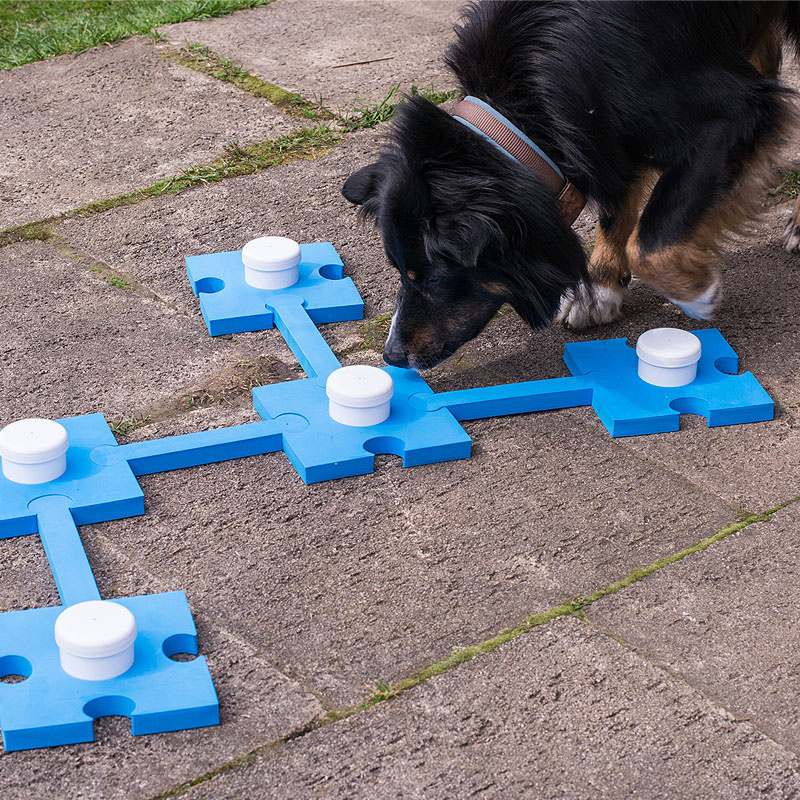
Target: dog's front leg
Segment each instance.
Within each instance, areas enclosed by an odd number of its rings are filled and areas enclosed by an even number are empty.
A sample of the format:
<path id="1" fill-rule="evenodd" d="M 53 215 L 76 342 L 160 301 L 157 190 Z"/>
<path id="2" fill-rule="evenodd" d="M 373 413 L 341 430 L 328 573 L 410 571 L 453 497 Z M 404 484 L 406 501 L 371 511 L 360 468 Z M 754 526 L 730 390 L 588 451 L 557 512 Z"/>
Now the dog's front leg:
<path id="1" fill-rule="evenodd" d="M 632 183 L 622 205 L 613 211 L 600 213 L 595 242 L 589 264 L 591 287 L 580 285 L 562 298 L 557 319 L 567 327 L 576 330 L 613 321 L 621 315 L 624 292 L 630 281 L 631 273 L 626 247 L 627 242 L 636 224 L 645 190 L 646 181 L 643 175 Z"/>

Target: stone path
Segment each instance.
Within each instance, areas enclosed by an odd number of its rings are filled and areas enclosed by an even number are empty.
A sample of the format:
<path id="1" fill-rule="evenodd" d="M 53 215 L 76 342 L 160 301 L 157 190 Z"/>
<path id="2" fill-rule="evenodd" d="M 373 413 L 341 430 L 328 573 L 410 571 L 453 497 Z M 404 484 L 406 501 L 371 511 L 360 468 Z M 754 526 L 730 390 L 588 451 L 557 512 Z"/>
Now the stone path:
<path id="1" fill-rule="evenodd" d="M 777 402 L 774 422 L 713 430 L 688 417 L 678 433 L 612 441 L 589 408 L 466 423 L 475 445 L 471 460 L 404 470 L 393 456 L 378 457 L 376 474 L 305 487 L 282 454 L 273 454 L 142 478 L 147 515 L 80 529 L 103 597 L 184 589 L 220 699 L 220 727 L 133 738 L 126 718 L 99 719 L 96 743 L 0 754 L 0 798 L 249 798 L 280 797 L 785 798 L 800 794 L 797 627 L 800 505 L 800 334 L 795 311 L 800 269 L 778 240 L 791 204 L 764 199 L 769 207 L 752 237 L 731 241 L 725 252 L 726 297 L 716 324 Z M 0 104 L 8 110 L 0 145 L 0 425 L 25 416 L 58 417 L 102 411 L 125 442 L 252 421 L 251 387 L 298 377 L 297 364 L 275 330 L 209 339 L 184 273 L 184 256 L 236 248 L 259 234 L 334 242 L 365 300 L 367 322 L 326 325 L 322 332 L 345 363 L 376 363 L 397 283 L 374 231 L 359 222 L 339 188 L 377 150 L 386 125 L 362 129 L 253 174 L 211 180 L 176 194 L 136 192 L 252 144 L 323 124 L 175 61 L 175 51 L 199 44 L 261 80 L 340 110 L 382 100 L 395 84 L 450 91 L 455 84 L 440 62 L 459 4 L 390 0 L 279 0 L 267 7 L 164 28 L 160 43 L 141 38 L 0 73 Z M 563 343 L 583 338 L 556 328 L 534 334 L 512 313 L 501 313 L 480 337 L 425 377 L 439 390 L 564 374 Z M 0 612 L 59 603 L 37 536 L 0 540 Z M 650 327 L 693 325 L 646 287 L 634 284 L 625 319 L 598 335 L 635 337 Z M 130 195 L 116 208 L 70 213 L 121 194 Z M 576 228 L 590 242 L 594 221 L 587 215 Z M 797 67 L 789 65 L 785 81 L 800 86 Z"/>

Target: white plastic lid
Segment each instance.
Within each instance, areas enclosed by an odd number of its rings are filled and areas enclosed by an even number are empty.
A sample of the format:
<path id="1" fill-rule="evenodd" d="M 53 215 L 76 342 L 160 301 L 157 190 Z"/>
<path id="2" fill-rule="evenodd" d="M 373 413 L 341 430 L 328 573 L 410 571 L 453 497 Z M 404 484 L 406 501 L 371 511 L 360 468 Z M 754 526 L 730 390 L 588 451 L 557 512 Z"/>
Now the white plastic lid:
<path id="1" fill-rule="evenodd" d="M 242 249 L 242 261 L 245 266 L 258 271 L 267 272 L 280 271 L 292 268 L 298 265 L 301 259 L 301 253 L 299 244 L 291 239 L 283 237 L 268 236 L 259 238 L 249 241 Z"/>
<path id="2" fill-rule="evenodd" d="M 125 650 L 133 644 L 137 634 L 135 618 L 131 611 L 121 604 L 105 600 L 94 600 L 78 603 L 67 608 L 56 618 L 55 629 L 55 639 L 58 646 L 72 655 L 87 658 L 100 658 L 117 654 Z"/>
<path id="3" fill-rule="evenodd" d="M 639 337 L 636 347 L 637 355 L 645 361 L 655 366 L 666 367 L 683 367 L 697 362 L 701 354 L 701 343 L 697 336 L 687 331 L 671 328 L 656 328 L 645 332 Z"/>
<path id="4" fill-rule="evenodd" d="M 393 395 L 393 381 L 390 375 L 382 369 L 366 365 L 353 365 L 340 368 L 329 375 L 326 382 L 326 394 L 332 400 L 345 406 L 361 408 L 379 405 L 389 400 Z"/>
<path id="5" fill-rule="evenodd" d="M 0 430 L 0 456 L 20 464 L 37 464 L 47 462 L 57 458 L 64 454 L 68 448 L 68 435 L 64 426 L 55 421 L 37 418 L 31 418 L 13 422 Z"/>

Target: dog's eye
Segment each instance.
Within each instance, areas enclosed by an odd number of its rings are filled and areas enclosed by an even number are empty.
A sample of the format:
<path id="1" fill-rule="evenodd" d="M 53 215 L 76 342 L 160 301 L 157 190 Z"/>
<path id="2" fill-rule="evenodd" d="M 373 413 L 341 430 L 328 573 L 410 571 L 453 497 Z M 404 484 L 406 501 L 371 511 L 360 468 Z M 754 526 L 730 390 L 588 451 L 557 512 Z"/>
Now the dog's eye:
<path id="1" fill-rule="evenodd" d="M 440 276 L 429 276 L 425 279 L 425 283 L 429 285 L 433 285 L 438 284 L 441 280 Z"/>

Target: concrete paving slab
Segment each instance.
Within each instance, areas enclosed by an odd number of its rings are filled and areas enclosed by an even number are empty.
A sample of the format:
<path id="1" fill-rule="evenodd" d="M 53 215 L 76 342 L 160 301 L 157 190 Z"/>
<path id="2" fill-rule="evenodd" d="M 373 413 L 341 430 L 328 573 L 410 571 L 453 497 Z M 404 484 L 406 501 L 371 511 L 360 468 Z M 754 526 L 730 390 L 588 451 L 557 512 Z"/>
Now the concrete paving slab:
<path id="1" fill-rule="evenodd" d="M 100 412 L 110 420 L 130 416 L 167 413 L 187 409 L 196 395 L 198 403 L 215 391 L 221 397 L 229 395 L 250 404 L 248 385 L 237 386 L 237 375 L 244 381 L 255 376 L 250 365 L 257 362 L 259 378 L 267 382 L 270 367 L 278 379 L 284 379 L 281 357 L 292 357 L 278 336 L 261 343 L 257 349 L 227 340 L 211 340 L 201 320 L 193 319 L 142 289 L 131 290 L 110 285 L 105 278 L 115 278 L 114 273 L 94 272 L 45 242 L 26 242 L 3 248 L 4 279 L 0 287 L 0 305 L 4 310 L 0 326 L 0 424 L 31 416 L 57 417 Z"/>
<path id="2" fill-rule="evenodd" d="M 4 110 L 0 146 L 0 229 L 42 219 L 91 202 L 144 187 L 187 168 L 219 156 L 230 142 L 245 143 L 284 133 L 301 126 L 299 119 L 286 117 L 267 102 L 159 56 L 152 40 L 136 38 L 111 46 L 103 46 L 75 55 L 66 55 L 26 65 L 0 73 L 0 103 Z"/>
<path id="3" fill-rule="evenodd" d="M 193 587 L 160 582 L 114 548 L 112 522 L 106 538 L 92 526 L 83 526 L 80 530 L 102 596 L 107 598 L 185 589 L 197 623 L 200 651 L 206 658 L 220 701 L 221 726 L 132 738 L 128 719 L 115 717 L 97 721 L 95 743 L 4 753 L 0 759 L 0 785 L 4 799 L 21 800 L 36 796 L 65 798 L 145 798 L 164 792 L 178 782 L 186 781 L 278 738 L 301 730 L 326 712 L 318 700 L 258 656 L 253 649 L 211 617 L 196 608 Z M 0 569 L 0 612 L 17 608 L 22 597 L 26 608 L 58 603 L 57 594 L 47 598 L 32 595 L 31 589 L 20 581 L 31 578 L 37 587 L 49 573 L 43 554 L 24 571 Z M 28 536 L 0 541 L 0 553 L 32 551 L 38 537 Z M 42 568 L 35 575 L 32 567 Z"/>
<path id="4" fill-rule="evenodd" d="M 715 702 L 722 704 L 739 719 L 745 719 L 796 754 L 800 752 L 800 713 L 797 702 L 797 678 L 800 667 L 800 637 L 797 632 L 797 609 L 800 598 L 796 578 L 800 565 L 800 550 L 797 533 L 800 523 L 800 506 L 795 504 L 774 515 L 770 522 L 753 525 L 621 592 L 594 604 L 587 612 L 591 621 L 604 626 L 639 650 L 647 659 L 670 670 Z"/>
<path id="5" fill-rule="evenodd" d="M 332 241 L 345 262 L 345 272 L 353 278 L 366 300 L 369 314 L 380 300 L 382 310 L 389 310 L 396 289 L 391 271 L 376 233 L 370 227 L 359 222 L 355 209 L 340 193 L 346 177 L 368 161 L 378 148 L 383 128 L 350 135 L 326 157 L 311 161 L 300 161 L 272 168 L 259 173 L 199 187 L 174 196 L 156 198 L 93 216 L 64 220 L 58 230 L 71 244 L 112 265 L 121 267 L 174 305 L 199 317 L 199 308 L 186 277 L 184 258 L 192 255 L 240 249 L 248 240 L 265 235 L 287 236 L 301 242 Z"/>
<path id="6" fill-rule="evenodd" d="M 489 655 L 478 658 L 373 709 L 325 727 L 259 755 L 253 762 L 190 789 L 185 797 L 247 800 L 262 797 L 265 786 L 273 798 L 427 798 L 500 797 L 573 798 L 668 797 L 678 799 L 715 798 L 789 797 L 800 791 L 799 760 L 747 722 L 740 722 L 690 687 L 575 619 L 563 619 L 517 639 Z"/>
<path id="7" fill-rule="evenodd" d="M 147 516 L 91 527 L 114 542 L 137 565 L 172 585 L 194 586 L 195 602 L 281 667 L 311 684 L 342 706 L 364 699 L 374 681 L 393 681 L 449 654 L 451 650 L 488 637 L 574 595 L 592 591 L 639 567 L 698 541 L 730 520 L 734 512 L 679 478 L 621 450 L 605 436 L 588 432 L 566 415 L 554 414 L 470 424 L 476 443 L 473 459 L 404 470 L 393 456 L 379 457 L 376 474 L 309 486 L 302 483 L 284 456 L 278 453 L 142 478 Z M 160 425 L 158 436 L 196 429 L 194 419 L 177 417 Z M 149 426 L 135 432 L 140 439 L 157 433 Z"/>
<path id="8" fill-rule="evenodd" d="M 325 0 L 278 0 L 266 7 L 242 11 L 212 20 L 181 23 L 160 28 L 160 34 L 176 45 L 200 43 L 237 63 L 260 78 L 333 107 L 348 107 L 359 100 L 379 103 L 396 83 L 406 93 L 414 83 L 423 89 L 433 84 L 438 91 L 448 91 L 457 87 L 455 79 L 444 66 L 443 57 L 446 47 L 454 38 L 452 28 L 458 19 L 461 0 L 338 0 L 332 3 Z"/>

